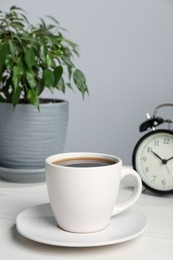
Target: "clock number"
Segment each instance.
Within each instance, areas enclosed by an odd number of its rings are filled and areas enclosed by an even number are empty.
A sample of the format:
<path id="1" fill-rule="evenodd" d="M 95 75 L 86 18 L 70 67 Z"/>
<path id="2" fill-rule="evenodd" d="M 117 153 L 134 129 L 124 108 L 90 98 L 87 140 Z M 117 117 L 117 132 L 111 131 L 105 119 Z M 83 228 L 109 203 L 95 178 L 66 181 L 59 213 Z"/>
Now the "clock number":
<path id="1" fill-rule="evenodd" d="M 154 183 L 156 179 L 156 175 L 153 175 L 153 181 Z"/>
<path id="2" fill-rule="evenodd" d="M 148 147 L 147 150 L 147 152 L 152 152 L 152 147 Z"/>
<path id="3" fill-rule="evenodd" d="M 143 156 L 142 159 L 143 162 L 146 162 L 147 161 L 147 157 L 145 156 Z"/>
<path id="4" fill-rule="evenodd" d="M 170 139 L 168 137 L 164 137 L 164 144 L 169 144 Z"/>
<path id="5" fill-rule="evenodd" d="M 145 172 L 148 173 L 149 171 L 149 167 L 146 166 L 145 168 Z"/>
<path id="6" fill-rule="evenodd" d="M 154 140 L 154 144 L 155 146 L 159 146 L 159 140 Z"/>
<path id="7" fill-rule="evenodd" d="M 166 184 L 166 180 L 164 178 L 162 181 L 162 185 L 165 186 Z"/>

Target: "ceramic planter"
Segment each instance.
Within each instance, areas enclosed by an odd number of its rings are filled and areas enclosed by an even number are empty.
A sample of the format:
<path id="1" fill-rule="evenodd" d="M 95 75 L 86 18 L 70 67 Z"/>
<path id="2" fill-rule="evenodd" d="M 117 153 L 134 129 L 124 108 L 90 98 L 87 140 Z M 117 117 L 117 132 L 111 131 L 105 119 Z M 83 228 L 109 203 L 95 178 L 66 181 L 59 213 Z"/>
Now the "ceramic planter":
<path id="1" fill-rule="evenodd" d="M 16 182 L 37 182 L 44 181 L 45 177 L 44 165 L 45 163 L 45 158 L 54 154 L 63 152 L 66 136 L 68 120 L 68 102 L 61 100 L 57 102 L 51 102 L 40 104 L 40 113 L 32 104 L 18 104 L 14 110 L 11 104 L 4 103 L 0 103 L 0 177 L 6 180 Z"/>

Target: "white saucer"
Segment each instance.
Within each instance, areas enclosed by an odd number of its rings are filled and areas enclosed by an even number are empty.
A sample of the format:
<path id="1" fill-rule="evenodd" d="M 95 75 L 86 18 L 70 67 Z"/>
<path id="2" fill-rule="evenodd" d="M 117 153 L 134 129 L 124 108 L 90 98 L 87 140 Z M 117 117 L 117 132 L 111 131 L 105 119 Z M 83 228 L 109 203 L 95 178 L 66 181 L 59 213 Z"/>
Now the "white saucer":
<path id="1" fill-rule="evenodd" d="M 143 213 L 135 206 L 124 212 L 114 217 L 112 217 L 109 226 L 105 229 L 101 231 L 93 233 L 85 234 L 80 234 L 67 232 L 59 228 L 57 225 L 51 209 L 50 204 L 43 204 L 25 210 L 18 215 L 16 220 L 16 224 L 18 232 L 24 236 L 30 239 L 41 243 L 48 244 L 56 246 L 73 247 L 93 247 L 114 244 L 130 240 L 137 237 L 143 233 L 147 226 L 147 219 Z"/>

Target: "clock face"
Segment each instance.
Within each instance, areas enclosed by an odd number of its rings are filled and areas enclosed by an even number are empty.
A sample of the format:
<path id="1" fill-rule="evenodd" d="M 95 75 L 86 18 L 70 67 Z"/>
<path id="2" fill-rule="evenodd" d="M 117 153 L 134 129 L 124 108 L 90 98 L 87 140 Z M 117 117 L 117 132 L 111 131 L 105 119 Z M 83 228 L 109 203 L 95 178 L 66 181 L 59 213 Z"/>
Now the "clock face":
<path id="1" fill-rule="evenodd" d="M 163 192 L 168 192 L 173 190 L 173 132 L 168 130 L 157 130 L 147 134 L 140 139 L 135 148 L 133 154 L 133 166 L 140 175 L 143 182 L 144 186 L 151 190 Z"/>

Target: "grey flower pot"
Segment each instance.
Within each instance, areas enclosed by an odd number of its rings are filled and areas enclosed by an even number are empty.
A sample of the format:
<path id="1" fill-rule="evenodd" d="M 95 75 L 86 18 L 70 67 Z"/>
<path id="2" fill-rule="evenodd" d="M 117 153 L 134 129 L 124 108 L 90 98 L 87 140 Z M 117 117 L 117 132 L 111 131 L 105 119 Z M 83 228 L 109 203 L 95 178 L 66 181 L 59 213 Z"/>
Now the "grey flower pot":
<path id="1" fill-rule="evenodd" d="M 67 101 L 59 100 L 59 102 L 53 103 L 52 102 L 40 104 L 40 113 L 32 104 L 18 104 L 14 110 L 11 104 L 4 103 L 0 103 L 0 177 L 6 180 L 16 182 L 37 182 L 44 181 L 45 177 L 44 170 L 44 166 L 45 158 L 54 154 L 63 152 L 66 136 L 68 120 L 68 114 L 69 106 Z"/>

